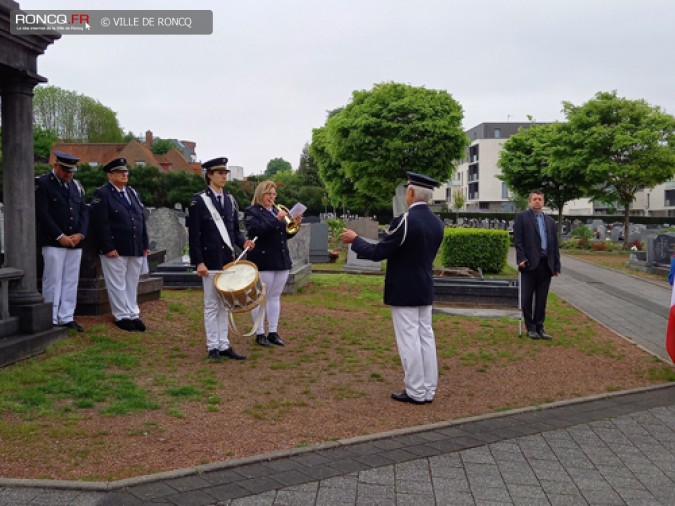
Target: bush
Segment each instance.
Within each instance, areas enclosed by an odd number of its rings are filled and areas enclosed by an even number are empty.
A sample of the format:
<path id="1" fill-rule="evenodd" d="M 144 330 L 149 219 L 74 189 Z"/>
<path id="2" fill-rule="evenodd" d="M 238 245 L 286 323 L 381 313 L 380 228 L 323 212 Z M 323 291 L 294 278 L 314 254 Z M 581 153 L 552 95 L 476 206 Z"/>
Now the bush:
<path id="1" fill-rule="evenodd" d="M 485 273 L 500 273 L 506 265 L 510 239 L 507 231 L 501 230 L 454 228 L 446 228 L 442 244 L 441 261 L 443 267 L 467 267 L 473 269 L 480 269 Z"/>
<path id="2" fill-rule="evenodd" d="M 585 225 L 581 225 L 571 231 L 571 237 L 577 239 L 581 241 L 588 241 L 594 236 L 593 231 L 589 227 Z"/>

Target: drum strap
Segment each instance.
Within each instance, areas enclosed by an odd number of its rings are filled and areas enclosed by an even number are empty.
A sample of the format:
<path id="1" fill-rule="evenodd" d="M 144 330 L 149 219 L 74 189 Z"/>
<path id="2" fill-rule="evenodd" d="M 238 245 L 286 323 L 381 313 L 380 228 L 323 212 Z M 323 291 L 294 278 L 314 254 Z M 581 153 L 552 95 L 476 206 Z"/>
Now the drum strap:
<path id="1" fill-rule="evenodd" d="M 201 196 L 207 208 L 211 214 L 214 220 L 214 222 L 225 244 L 229 247 L 231 251 L 234 251 L 231 240 L 224 223 L 220 214 L 214 205 L 209 195 L 205 191 Z"/>
<path id="2" fill-rule="evenodd" d="M 248 333 L 242 333 L 238 328 L 234 316 L 234 311 L 230 310 L 228 313 L 229 323 L 230 329 L 235 336 L 251 336 L 256 333 L 261 321 L 264 321 L 266 310 L 266 286 L 263 282 L 262 287 L 262 293 L 258 301 L 259 310 L 251 329 Z"/>

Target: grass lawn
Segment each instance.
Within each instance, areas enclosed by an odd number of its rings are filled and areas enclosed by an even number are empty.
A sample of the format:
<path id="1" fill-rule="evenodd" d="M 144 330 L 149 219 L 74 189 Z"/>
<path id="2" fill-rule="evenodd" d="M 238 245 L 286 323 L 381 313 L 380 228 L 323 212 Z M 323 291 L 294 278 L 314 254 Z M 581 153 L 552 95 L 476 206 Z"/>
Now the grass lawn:
<path id="1" fill-rule="evenodd" d="M 163 291 L 161 300 L 145 303 L 142 308 L 147 333 L 128 333 L 114 327 L 109 316 L 80 318 L 86 333 L 72 333 L 40 356 L 0 369 L 0 475 L 4 477 L 109 480 L 190 466 L 400 428 L 675 380 L 674 369 L 606 330 L 551 294 L 547 330 L 557 338 L 550 343 L 517 338 L 517 322 L 509 319 L 492 319 L 434 315 L 441 385 L 435 403 L 421 409 L 392 402 L 388 394 L 402 387 L 402 373 L 393 335 L 389 308 L 382 304 L 383 277 L 340 274 L 313 274 L 311 283 L 298 294 L 284 295 L 280 333 L 288 345 L 262 349 L 249 337 L 230 337 L 235 350 L 248 356 L 248 360 L 211 363 L 206 359 L 201 290 Z M 248 315 L 238 315 L 239 328 L 250 327 Z"/>

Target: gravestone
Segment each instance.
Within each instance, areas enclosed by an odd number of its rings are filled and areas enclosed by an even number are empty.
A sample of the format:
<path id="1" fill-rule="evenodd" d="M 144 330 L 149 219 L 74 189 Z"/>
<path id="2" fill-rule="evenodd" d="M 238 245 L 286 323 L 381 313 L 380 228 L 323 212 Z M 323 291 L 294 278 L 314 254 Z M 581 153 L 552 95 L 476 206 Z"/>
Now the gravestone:
<path id="1" fill-rule="evenodd" d="M 614 226 L 611 230 L 610 233 L 610 237 L 611 241 L 615 242 L 619 242 L 621 236 L 622 238 L 623 234 L 623 227 L 618 226 Z"/>
<path id="2" fill-rule="evenodd" d="M 603 241 L 606 239 L 606 228 L 604 224 L 602 224 L 596 228 L 596 238 Z"/>
<path id="3" fill-rule="evenodd" d="M 670 265 L 672 255 L 675 254 L 675 232 L 669 232 L 664 234 L 659 234 L 654 241 L 654 254 L 653 259 L 654 263 L 664 265 Z"/>
<path id="4" fill-rule="evenodd" d="M 328 225 L 324 223 L 310 223 L 309 263 L 325 263 L 329 262 L 328 242 L 329 230 Z"/>
<path id="5" fill-rule="evenodd" d="M 360 218 L 346 223 L 346 227 L 353 230 L 360 236 L 365 238 L 377 240 L 379 227 L 378 222 L 369 218 Z"/>
<path id="6" fill-rule="evenodd" d="M 300 230 L 291 238 L 287 242 L 292 263 L 291 268 L 287 282 L 282 293 L 295 293 L 309 282 L 312 270 L 309 262 L 310 250 L 310 225 L 306 224 L 301 224 Z"/>
<path id="7" fill-rule="evenodd" d="M 347 259 L 347 262 L 342 270 L 346 272 L 359 273 L 381 273 L 381 262 L 360 258 L 357 255 L 352 249 L 351 244 L 349 244 Z M 370 243 L 377 243 L 378 241 L 374 239 L 370 239 L 366 237 L 361 237 L 366 241 Z"/>
<path id="8" fill-rule="evenodd" d="M 394 217 L 398 216 L 406 212 L 409 208 L 405 200 L 406 188 L 402 183 L 396 187 L 395 194 L 392 200 L 392 208 Z"/>
<path id="9" fill-rule="evenodd" d="M 188 241 L 187 232 L 185 228 L 180 222 L 174 210 L 167 208 L 159 208 L 152 211 L 147 221 L 149 241 L 154 244 L 153 250 L 165 250 L 167 259 L 171 260 L 182 256 Z"/>

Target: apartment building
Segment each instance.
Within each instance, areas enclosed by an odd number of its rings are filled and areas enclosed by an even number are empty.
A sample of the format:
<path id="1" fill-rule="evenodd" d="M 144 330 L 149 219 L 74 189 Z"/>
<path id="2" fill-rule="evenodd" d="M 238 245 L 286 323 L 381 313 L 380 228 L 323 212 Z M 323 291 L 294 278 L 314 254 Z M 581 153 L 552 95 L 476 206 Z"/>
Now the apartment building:
<path id="1" fill-rule="evenodd" d="M 545 124 L 526 122 L 504 122 L 500 123 L 482 123 L 466 131 L 470 144 L 466 151 L 466 156 L 458 162 L 458 167 L 452 179 L 434 191 L 434 203 L 446 203 L 449 209 L 454 210 L 454 195 L 458 190 L 464 198 L 464 206 L 459 210 L 466 212 L 512 212 L 516 210 L 507 187 L 504 182 L 497 178 L 501 171 L 497 164 L 504 142 L 521 129 L 528 128 L 534 124 Z"/>

